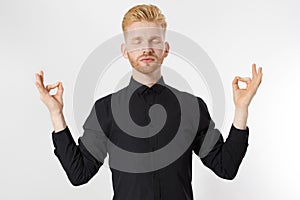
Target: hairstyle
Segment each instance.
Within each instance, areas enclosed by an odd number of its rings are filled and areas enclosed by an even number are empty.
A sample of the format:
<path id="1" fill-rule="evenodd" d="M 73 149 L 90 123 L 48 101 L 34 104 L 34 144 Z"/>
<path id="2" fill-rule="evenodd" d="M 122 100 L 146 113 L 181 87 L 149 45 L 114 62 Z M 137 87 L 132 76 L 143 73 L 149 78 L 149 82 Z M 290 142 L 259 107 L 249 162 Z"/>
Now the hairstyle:
<path id="1" fill-rule="evenodd" d="M 157 6 L 149 4 L 150 5 L 141 4 L 143 5 L 139 5 L 135 6 L 128 10 L 126 14 L 124 15 L 122 23 L 122 29 L 124 33 L 126 31 L 126 27 L 133 23 L 134 22 L 140 21 L 155 22 L 159 24 L 160 24 L 164 31 L 165 32 L 167 25 L 165 18 L 165 17 L 161 12 L 161 11 Z"/>

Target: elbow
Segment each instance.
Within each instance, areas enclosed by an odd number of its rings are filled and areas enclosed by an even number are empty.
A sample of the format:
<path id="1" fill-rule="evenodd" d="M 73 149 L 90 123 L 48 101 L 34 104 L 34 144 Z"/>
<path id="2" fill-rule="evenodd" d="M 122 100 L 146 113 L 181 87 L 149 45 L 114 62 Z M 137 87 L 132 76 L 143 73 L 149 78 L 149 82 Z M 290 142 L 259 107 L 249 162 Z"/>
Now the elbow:
<path id="1" fill-rule="evenodd" d="M 80 186 L 86 184 L 89 180 L 86 178 L 82 176 L 73 177 L 69 176 L 68 178 L 70 182 L 73 186 Z"/>
<path id="2" fill-rule="evenodd" d="M 78 181 L 70 179 L 69 179 L 71 184 L 74 186 L 80 186 L 85 184 L 87 182 Z"/>
<path id="3" fill-rule="evenodd" d="M 70 183 L 74 186 L 80 186 L 84 184 L 83 182 L 78 182 L 71 180 L 70 179 Z"/>
<path id="4" fill-rule="evenodd" d="M 235 178 L 237 174 L 237 170 L 233 171 L 223 170 L 222 173 L 217 173 L 218 176 L 223 179 L 227 180 L 231 180 L 235 179 Z"/>
<path id="5" fill-rule="evenodd" d="M 83 168 L 79 168 L 81 169 L 73 170 L 72 171 L 72 172 L 67 173 L 68 178 L 70 182 L 73 186 L 78 186 L 83 185 L 89 182 L 96 173 L 97 171 L 95 168 L 94 170 Z"/>
<path id="6" fill-rule="evenodd" d="M 232 174 L 234 175 L 228 175 L 222 176 L 220 177 L 226 180 L 231 180 L 235 179 L 236 175 L 237 174 Z"/>

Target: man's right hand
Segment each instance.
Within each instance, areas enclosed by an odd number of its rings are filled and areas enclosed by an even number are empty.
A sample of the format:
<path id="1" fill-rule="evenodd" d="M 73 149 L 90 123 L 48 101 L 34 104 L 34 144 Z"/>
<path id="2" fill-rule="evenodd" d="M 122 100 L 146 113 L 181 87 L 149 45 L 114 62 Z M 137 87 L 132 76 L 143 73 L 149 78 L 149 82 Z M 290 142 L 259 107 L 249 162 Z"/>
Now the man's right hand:
<path id="1" fill-rule="evenodd" d="M 51 115 L 51 117 L 55 131 L 56 132 L 63 130 L 66 126 L 66 125 L 63 114 L 63 93 L 64 89 L 61 82 L 57 82 L 53 84 L 49 84 L 45 86 L 44 85 L 44 72 L 41 70 L 40 72 L 35 74 L 36 78 L 36 80 L 35 84 L 39 91 L 41 100 L 47 107 Z M 50 93 L 51 90 L 57 88 L 58 88 L 56 94 L 52 95 Z"/>
<path id="2" fill-rule="evenodd" d="M 61 82 L 57 82 L 53 84 L 49 84 L 45 86 L 44 85 L 44 72 L 41 70 L 40 72 L 35 74 L 36 78 L 36 82 L 35 83 L 37 88 L 38 88 L 40 95 L 40 99 L 47 107 L 51 115 L 52 114 L 57 114 L 62 113 L 63 107 L 63 101 L 62 97 L 63 93 L 64 90 Z M 52 95 L 50 93 L 51 90 L 57 88 L 58 88 L 56 94 Z"/>

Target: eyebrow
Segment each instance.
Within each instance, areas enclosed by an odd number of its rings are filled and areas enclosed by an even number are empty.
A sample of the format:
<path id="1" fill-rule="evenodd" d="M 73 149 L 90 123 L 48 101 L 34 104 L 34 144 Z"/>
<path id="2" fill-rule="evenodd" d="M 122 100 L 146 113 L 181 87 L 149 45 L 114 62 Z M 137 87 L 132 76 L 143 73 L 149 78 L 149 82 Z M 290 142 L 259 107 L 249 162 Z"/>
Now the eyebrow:
<path id="1" fill-rule="evenodd" d="M 137 37 L 130 38 L 130 40 L 142 39 L 142 37 L 140 36 L 135 36 Z M 149 39 L 160 39 L 163 37 L 157 36 L 153 36 Z"/>
<path id="2" fill-rule="evenodd" d="M 140 36 L 135 36 L 137 37 L 130 38 L 131 40 L 142 39 Z"/>

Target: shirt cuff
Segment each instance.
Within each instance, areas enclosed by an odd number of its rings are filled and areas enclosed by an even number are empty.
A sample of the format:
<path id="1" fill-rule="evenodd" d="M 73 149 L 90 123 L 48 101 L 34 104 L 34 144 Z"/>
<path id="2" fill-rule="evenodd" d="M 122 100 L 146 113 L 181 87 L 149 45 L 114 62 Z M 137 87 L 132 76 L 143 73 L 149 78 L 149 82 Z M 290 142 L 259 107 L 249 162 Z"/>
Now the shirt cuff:
<path id="1" fill-rule="evenodd" d="M 53 143 L 55 147 L 73 142 L 73 139 L 70 131 L 68 126 L 66 126 L 66 128 L 62 130 L 55 133 L 54 129 L 51 134 L 52 134 L 52 137 Z"/>
<path id="2" fill-rule="evenodd" d="M 234 140 L 236 140 L 248 142 L 249 132 L 249 128 L 247 125 L 245 130 L 243 129 L 239 129 L 234 126 L 233 123 L 232 123 L 229 135 L 228 137 Z"/>

